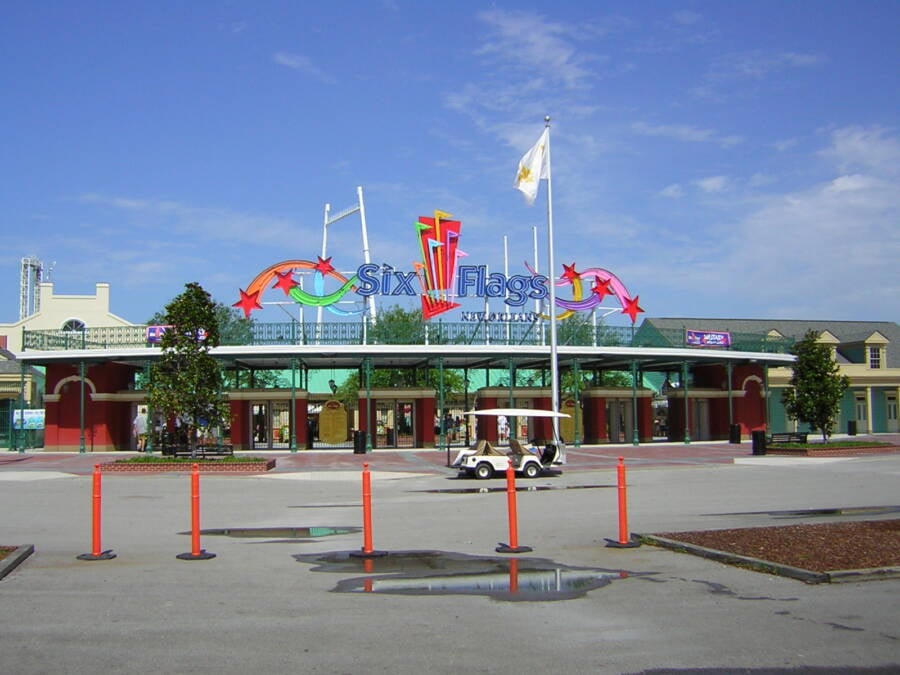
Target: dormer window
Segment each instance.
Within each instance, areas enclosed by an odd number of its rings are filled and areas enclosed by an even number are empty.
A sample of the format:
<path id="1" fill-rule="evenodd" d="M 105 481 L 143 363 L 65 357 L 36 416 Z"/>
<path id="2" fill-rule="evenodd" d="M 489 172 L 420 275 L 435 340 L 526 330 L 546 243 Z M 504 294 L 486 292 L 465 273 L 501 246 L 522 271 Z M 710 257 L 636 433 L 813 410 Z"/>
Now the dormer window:
<path id="1" fill-rule="evenodd" d="M 870 369 L 880 369 L 882 366 L 882 361 L 881 346 L 870 346 L 868 349 L 868 364 Z"/>

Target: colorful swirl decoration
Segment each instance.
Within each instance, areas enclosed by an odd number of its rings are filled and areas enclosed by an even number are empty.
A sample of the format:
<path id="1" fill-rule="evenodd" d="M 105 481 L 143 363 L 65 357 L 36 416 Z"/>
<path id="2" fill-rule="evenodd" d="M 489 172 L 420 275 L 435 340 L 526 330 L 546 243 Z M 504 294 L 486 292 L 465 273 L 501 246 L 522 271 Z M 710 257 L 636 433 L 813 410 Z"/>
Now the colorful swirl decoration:
<path id="1" fill-rule="evenodd" d="M 361 314 L 365 309 L 345 310 L 335 306 L 348 293 L 356 288 L 357 279 L 356 275 L 348 278 L 335 270 L 331 263 L 331 257 L 324 259 L 319 256 L 317 262 L 302 260 L 290 260 L 281 262 L 271 266 L 256 276 L 246 289 L 239 289 L 240 299 L 232 305 L 242 310 L 246 319 L 255 310 L 263 309 L 261 299 L 270 282 L 277 280 L 271 287 L 281 289 L 298 304 L 315 307 L 324 307 L 330 312 L 340 316 L 349 316 Z M 313 270 L 313 293 L 303 290 L 294 278 L 294 271 L 304 269 Z M 325 278 L 334 279 L 340 286 L 332 292 L 325 294 Z"/>

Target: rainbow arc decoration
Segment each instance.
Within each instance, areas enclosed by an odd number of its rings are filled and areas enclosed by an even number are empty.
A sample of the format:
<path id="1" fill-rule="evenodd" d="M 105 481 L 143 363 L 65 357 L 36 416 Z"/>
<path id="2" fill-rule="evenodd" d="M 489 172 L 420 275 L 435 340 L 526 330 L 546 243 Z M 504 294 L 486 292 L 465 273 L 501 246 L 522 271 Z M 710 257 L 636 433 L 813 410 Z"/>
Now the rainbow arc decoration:
<path id="1" fill-rule="evenodd" d="M 356 275 L 348 278 L 336 270 L 331 264 L 331 257 L 324 259 L 319 256 L 316 262 L 304 260 L 289 260 L 274 264 L 256 276 L 245 290 L 239 289 L 240 299 L 232 305 L 242 310 L 247 319 L 252 311 L 262 309 L 261 298 L 271 281 L 276 280 L 271 287 L 281 289 L 298 304 L 316 307 L 324 307 L 336 315 L 349 316 L 361 314 L 364 310 L 344 310 L 335 306 L 349 291 L 355 290 L 357 279 Z M 314 270 L 313 283 L 315 294 L 303 290 L 292 276 L 295 271 L 305 269 Z M 325 293 L 325 278 L 335 279 L 340 286 L 333 292 Z"/>

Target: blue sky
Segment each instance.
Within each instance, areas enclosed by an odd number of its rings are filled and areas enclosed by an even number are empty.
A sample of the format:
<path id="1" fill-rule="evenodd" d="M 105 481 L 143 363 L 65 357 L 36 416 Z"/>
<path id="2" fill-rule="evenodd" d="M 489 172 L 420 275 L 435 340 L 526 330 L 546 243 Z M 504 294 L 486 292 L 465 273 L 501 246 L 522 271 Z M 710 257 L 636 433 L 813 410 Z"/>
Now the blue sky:
<path id="1" fill-rule="evenodd" d="M 314 259 L 320 253 L 324 204 L 337 211 L 355 204 L 356 185 L 364 188 L 371 259 L 408 269 L 418 257 L 413 222 L 439 208 L 461 220 L 466 262 L 503 271 L 503 236 L 507 236 L 510 274 L 522 273 L 532 257 L 532 227 L 538 227 L 541 271 L 546 272 L 546 188 L 532 208 L 512 186 L 517 161 L 541 134 L 545 113 L 552 116 L 552 168 L 556 266 L 603 267 L 616 273 L 649 316 L 897 320 L 900 301 L 900 56 L 900 2 L 550 2 L 385 2 L 5 2 L 0 32 L 1 69 L 0 254 L 0 322 L 18 319 L 19 258 L 35 254 L 50 267 L 57 294 L 91 293 L 99 280 L 111 283 L 111 310 L 141 323 L 194 280 L 229 305 L 261 270 L 284 259 Z M 354 269 L 362 260 L 358 220 L 349 218 L 329 228 L 329 252 L 337 269 Z M 266 321 L 286 318 L 273 307 L 255 315 Z"/>

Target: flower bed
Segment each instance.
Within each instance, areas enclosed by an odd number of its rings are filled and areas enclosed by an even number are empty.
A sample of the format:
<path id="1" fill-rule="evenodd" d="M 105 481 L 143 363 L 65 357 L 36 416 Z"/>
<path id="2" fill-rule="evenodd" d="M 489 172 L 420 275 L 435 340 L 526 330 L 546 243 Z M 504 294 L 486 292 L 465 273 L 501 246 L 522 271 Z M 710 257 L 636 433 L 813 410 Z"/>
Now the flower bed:
<path id="1" fill-rule="evenodd" d="M 185 461 L 176 461 L 134 462 L 122 461 L 99 464 L 100 472 L 133 473 L 187 472 L 192 471 L 195 463 L 201 473 L 263 473 L 274 468 L 276 464 L 276 459 L 255 459 L 246 461 L 211 460 Z"/>
<path id="2" fill-rule="evenodd" d="M 786 456 L 832 457 L 848 457 L 862 455 L 893 453 L 900 452 L 900 447 L 886 444 L 842 446 L 841 445 L 811 444 L 805 446 L 781 446 L 777 445 L 767 445 L 765 455 Z"/>

